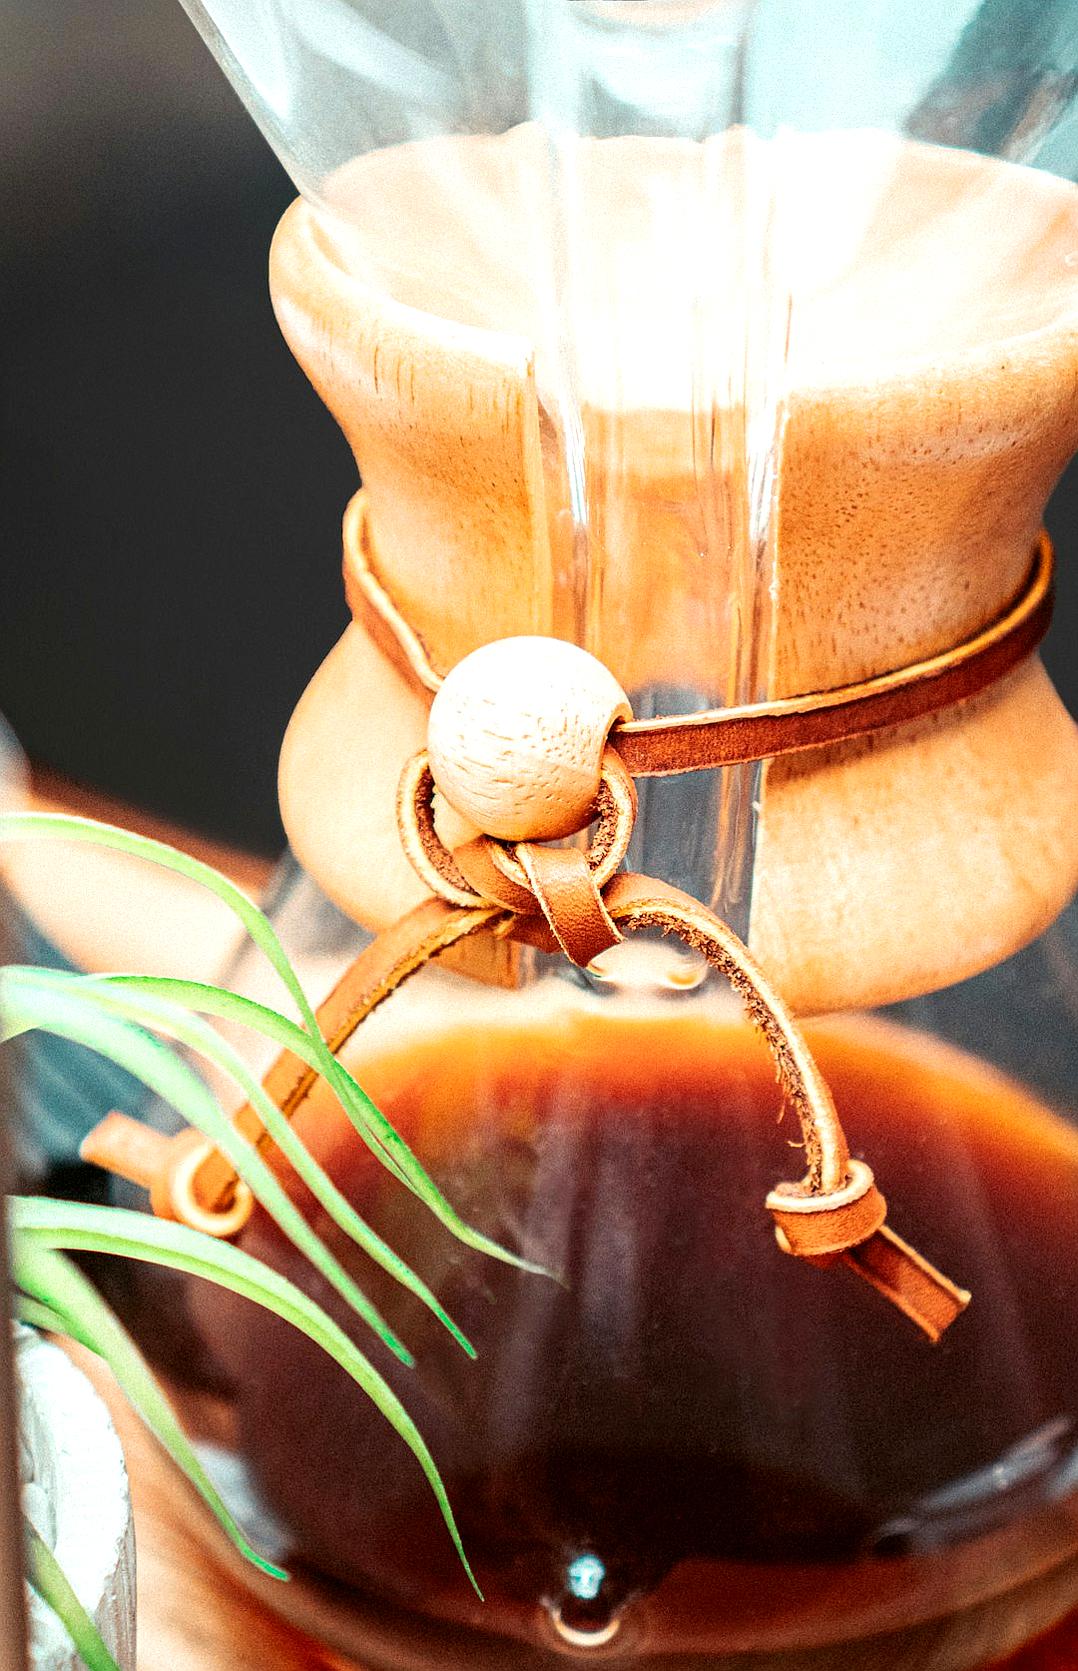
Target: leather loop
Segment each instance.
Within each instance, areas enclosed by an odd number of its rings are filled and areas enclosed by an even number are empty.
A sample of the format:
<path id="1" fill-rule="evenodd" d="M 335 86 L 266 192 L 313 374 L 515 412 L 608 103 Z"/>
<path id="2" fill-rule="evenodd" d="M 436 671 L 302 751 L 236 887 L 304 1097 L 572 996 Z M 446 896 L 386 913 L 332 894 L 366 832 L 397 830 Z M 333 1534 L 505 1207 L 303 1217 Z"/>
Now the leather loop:
<path id="1" fill-rule="evenodd" d="M 599 955 L 621 940 L 622 936 L 610 917 L 585 855 L 580 849 L 522 843 L 517 845 L 516 854 L 528 877 L 532 890 L 561 950 L 577 966 L 586 967 Z"/>
<path id="2" fill-rule="evenodd" d="M 661 776 L 746 763 L 827 746 L 905 724 L 969 699 L 1005 676 L 1036 648 L 1051 622 L 1054 553 L 1047 533 L 1040 532 L 1027 581 L 1009 608 L 962 643 L 922 660 L 847 686 L 744 706 L 616 723 L 610 738 L 633 777 Z M 344 575 L 346 596 L 353 615 L 416 691 L 429 700 L 442 684 L 422 642 L 398 610 L 377 576 L 370 551 L 366 504 L 362 491 L 351 500 L 344 519 Z"/>
<path id="3" fill-rule="evenodd" d="M 608 746 L 603 755 L 599 790 L 594 807 L 595 827 L 585 855 L 597 889 L 602 890 L 613 878 L 628 851 L 637 812 L 637 798 L 634 783 L 616 750 Z M 530 883 L 518 856 L 520 843 L 510 847 L 500 842 L 491 842 L 491 858 L 503 875 L 520 886 L 530 888 Z"/>
<path id="4" fill-rule="evenodd" d="M 699 952 L 728 979 L 771 1048 L 784 1090 L 799 1117 L 807 1165 L 806 1178 L 798 1185 L 780 1185 L 766 1201 L 793 1254 L 812 1261 L 837 1257 L 905 1314 L 933 1342 L 959 1316 L 971 1297 L 890 1230 L 883 1220 L 887 1207 L 868 1170 L 852 1162 L 830 1092 L 793 1019 L 736 934 L 695 900 L 651 878 L 621 874 L 604 893 L 604 901 L 618 929 L 654 928 L 673 933 Z"/>
<path id="5" fill-rule="evenodd" d="M 164 1219 L 184 1223 L 218 1239 L 231 1239 L 245 1226 L 253 1207 L 253 1196 L 228 1162 L 198 1130 L 190 1127 L 171 1137 L 114 1110 L 93 1129 L 80 1146 L 80 1157 L 148 1190 L 153 1213 Z M 205 1165 L 210 1164 L 220 1173 L 222 1188 L 211 1175 L 209 1192 L 203 1189 L 200 1176 Z"/>
<path id="6" fill-rule="evenodd" d="M 850 1159 L 846 1181 L 841 1189 L 828 1193 L 812 1193 L 802 1184 L 782 1183 L 768 1194 L 765 1204 L 774 1219 L 776 1239 L 783 1251 L 802 1258 L 817 1258 L 844 1252 L 869 1238 L 880 1229 L 886 1217 L 886 1202 L 875 1184 L 871 1169 L 862 1161 Z"/>
<path id="7" fill-rule="evenodd" d="M 615 926 L 625 934 L 649 928 L 672 934 L 700 954 L 728 981 L 768 1045 L 774 1059 L 784 1093 L 800 1122 L 806 1165 L 806 1189 L 813 1193 L 832 1193 L 846 1187 L 850 1155 L 831 1093 L 804 1039 L 782 999 L 734 931 L 692 897 L 656 879 L 624 872 L 614 879 L 604 893 L 604 903 Z"/>
<path id="8" fill-rule="evenodd" d="M 398 787 L 397 804 L 397 824 L 404 852 L 416 873 L 432 893 L 450 903 L 466 908 L 480 905 L 483 897 L 471 888 L 435 829 L 433 802 L 435 787 L 426 751 L 421 751 L 406 762 Z"/>
<path id="9" fill-rule="evenodd" d="M 450 854 L 435 829 L 433 802 L 435 787 L 426 752 L 421 751 L 406 763 L 398 789 L 397 818 L 404 852 L 425 885 L 437 896 L 464 909 L 494 902 L 509 910 L 527 913 L 538 909 L 529 879 L 513 849 L 483 834 Z M 594 810 L 596 827 L 585 857 L 600 891 L 612 878 L 628 851 L 638 804 L 633 781 L 616 751 L 609 747 L 604 751 L 599 790 Z"/>
<path id="10" fill-rule="evenodd" d="M 453 851 L 453 859 L 468 882 L 484 900 L 495 903 L 514 913 L 530 913 L 536 910 L 536 902 L 529 878 L 525 874 L 522 881 L 516 880 L 498 860 L 504 857 L 498 844 L 489 837 L 481 836 Z"/>
<path id="11" fill-rule="evenodd" d="M 886 1225 L 886 1202 L 874 1182 L 872 1170 L 861 1161 L 851 1159 L 848 1182 L 842 1190 L 828 1194 L 811 1194 L 800 1184 L 781 1184 L 767 1196 L 766 1204 L 774 1219 L 776 1239 L 783 1251 L 816 1264 L 831 1265 L 837 1257 L 919 1327 L 933 1343 L 970 1303 L 970 1293 L 952 1282 Z"/>
<path id="12" fill-rule="evenodd" d="M 161 1203 L 155 1191 L 151 1189 L 151 1204 L 158 1215 L 170 1218 L 218 1239 L 228 1240 L 237 1235 L 247 1223 L 253 1209 L 254 1199 L 250 1188 L 232 1172 L 227 1192 L 207 1191 L 203 1171 L 209 1161 L 223 1158 L 208 1139 L 197 1134 L 199 1140 L 174 1151 L 170 1164 L 163 1178 L 167 1207 Z M 189 1135 L 184 1132 L 178 1142 Z"/>

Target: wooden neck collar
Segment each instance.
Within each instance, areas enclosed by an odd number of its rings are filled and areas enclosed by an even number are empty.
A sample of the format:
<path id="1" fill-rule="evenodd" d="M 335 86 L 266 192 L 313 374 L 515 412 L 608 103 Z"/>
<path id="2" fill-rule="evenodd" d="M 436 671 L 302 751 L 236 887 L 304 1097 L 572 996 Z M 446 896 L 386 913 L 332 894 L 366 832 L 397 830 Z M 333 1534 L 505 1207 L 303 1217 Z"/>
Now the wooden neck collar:
<path id="1" fill-rule="evenodd" d="M 663 776 L 772 758 L 852 740 L 917 720 L 974 697 L 1008 674 L 1038 646 L 1050 624 L 1053 602 L 1053 549 L 1047 533 L 1040 532 L 1024 587 L 1007 609 L 950 649 L 875 677 L 829 689 L 753 704 L 683 715 L 616 722 L 610 740 L 633 777 Z M 346 597 L 354 619 L 379 646 L 419 696 L 430 701 L 443 682 L 421 638 L 404 617 L 378 577 L 371 545 L 365 494 L 356 493 L 344 518 L 344 576 Z"/>

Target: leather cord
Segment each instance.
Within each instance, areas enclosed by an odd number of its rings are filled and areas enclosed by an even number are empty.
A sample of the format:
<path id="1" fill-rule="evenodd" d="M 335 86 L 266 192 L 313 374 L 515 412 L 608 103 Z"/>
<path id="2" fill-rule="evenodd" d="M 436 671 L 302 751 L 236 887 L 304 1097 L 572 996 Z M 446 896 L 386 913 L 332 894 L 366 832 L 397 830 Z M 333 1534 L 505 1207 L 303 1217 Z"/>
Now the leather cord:
<path id="1" fill-rule="evenodd" d="M 528 878 L 532 892 L 560 949 L 573 963 L 585 968 L 597 957 L 623 938 L 611 915 L 584 853 L 577 847 L 554 847 L 522 843 L 516 846 L 516 854 Z"/>
<path id="2" fill-rule="evenodd" d="M 1010 610 L 962 644 L 936 657 L 842 689 L 685 717 L 616 722 L 609 734 L 593 813 L 596 827 L 590 848 L 500 842 L 482 834 L 451 854 L 435 829 L 433 777 L 425 751 L 406 763 L 398 795 L 398 824 L 406 857 L 435 896 L 370 943 L 318 1012 L 319 1027 L 334 1054 L 377 1006 L 419 969 L 467 937 L 488 932 L 562 954 L 584 967 L 629 934 L 648 929 L 673 934 L 696 951 L 731 984 L 771 1051 L 784 1093 L 800 1122 L 807 1171 L 799 1182 L 778 1184 L 765 1200 L 781 1250 L 816 1265 L 842 1260 L 935 1340 L 971 1298 L 886 1226 L 886 1203 L 864 1161 L 852 1161 L 830 1091 L 784 1002 L 737 935 L 699 902 L 653 878 L 620 873 L 637 811 L 633 778 L 728 765 L 821 746 L 907 722 L 972 696 L 998 679 L 1036 646 L 1051 614 L 1052 549 L 1042 534 L 1028 582 Z M 88 1138 L 83 1155 L 148 1187 L 155 1210 L 224 1237 L 236 1234 L 253 1205 L 226 1156 L 191 1134 L 148 1140 L 144 1128 L 113 1113 Z M 365 500 L 355 497 L 345 518 L 346 580 L 353 611 L 414 686 L 432 697 L 441 683 L 424 646 L 381 587 L 368 560 Z M 287 1117 L 299 1108 L 316 1082 L 316 1072 L 285 1051 L 270 1069 L 263 1087 Z M 259 1149 L 271 1146 L 254 1109 L 248 1104 L 235 1117 L 236 1130 Z"/>
<path id="3" fill-rule="evenodd" d="M 747 763 L 838 743 L 905 724 L 973 697 L 1004 677 L 1037 647 L 1048 628 L 1052 615 L 1054 554 L 1049 536 L 1040 532 L 1026 582 L 1009 609 L 960 644 L 938 654 L 866 680 L 825 691 L 693 714 L 617 722 L 609 739 L 633 777 L 661 776 Z M 344 520 L 344 575 L 346 595 L 353 616 L 419 694 L 430 700 L 443 682 L 421 639 L 397 609 L 376 574 L 369 546 L 369 523 L 363 490 L 352 499 Z"/>
<path id="4" fill-rule="evenodd" d="M 156 1215 L 192 1224 L 210 1234 L 228 1239 L 241 1231 L 253 1208 L 253 1199 L 241 1184 L 229 1159 L 189 1127 L 171 1138 L 152 1131 L 137 1120 L 114 1110 L 91 1131 L 80 1148 L 81 1158 L 147 1189 Z M 316 1012 L 319 1028 L 330 1050 L 336 1055 L 372 1010 L 420 969 L 459 942 L 508 920 L 497 905 L 464 910 L 438 898 L 426 901 L 380 935 L 360 953 Z M 275 1059 L 263 1080 L 263 1089 L 287 1117 L 291 1119 L 310 1093 L 319 1076 L 305 1061 L 286 1050 Z M 266 1153 L 274 1148 L 255 1109 L 248 1102 L 233 1117 L 233 1126 L 253 1146 Z M 193 1171 L 188 1159 L 194 1146 L 201 1144 L 200 1165 Z"/>
<path id="5" fill-rule="evenodd" d="M 535 879 L 537 912 L 516 915 L 494 904 L 470 909 L 439 898 L 423 903 L 364 949 L 318 1012 L 319 1027 L 335 1054 L 374 1010 L 416 972 L 463 939 L 486 932 L 504 933 L 550 950 L 559 947 L 578 961 L 588 960 L 630 933 L 650 928 L 671 933 L 699 952 L 732 984 L 771 1050 L 784 1092 L 800 1121 L 807 1171 L 800 1183 L 778 1185 L 766 1199 L 781 1250 L 816 1264 L 841 1260 L 894 1304 L 934 1341 L 971 1298 L 893 1233 L 884 1222 L 886 1206 L 864 1162 L 852 1162 L 830 1091 L 787 1008 L 734 932 L 694 899 L 652 878 L 620 873 L 600 892 L 584 852 L 522 844 L 516 849 L 524 874 Z M 236 1235 L 252 1206 L 249 1196 L 238 1197 L 236 1175 L 226 1157 L 211 1148 L 193 1150 L 191 1132 L 147 1146 L 145 1127 L 114 1112 L 87 1139 L 85 1157 L 146 1185 L 156 1210 L 218 1235 Z M 263 1086 L 284 1113 L 292 1117 L 310 1093 L 318 1074 L 286 1051 L 269 1070 Z M 236 1128 L 261 1150 L 273 1148 L 254 1111 L 248 1104 L 235 1117 Z"/>
<path id="6" fill-rule="evenodd" d="M 436 828 L 434 812 L 435 786 L 426 751 L 420 751 L 407 762 L 400 778 L 397 800 L 397 823 L 403 849 L 414 870 L 434 894 L 462 907 L 497 902 L 510 911 L 527 913 L 534 911 L 537 896 L 517 854 L 521 851 L 483 834 L 451 852 L 443 844 Z M 638 806 L 634 783 L 616 751 L 607 747 L 603 757 L 598 795 L 594 807 L 596 827 L 587 858 L 599 891 L 611 880 L 627 853 Z"/>

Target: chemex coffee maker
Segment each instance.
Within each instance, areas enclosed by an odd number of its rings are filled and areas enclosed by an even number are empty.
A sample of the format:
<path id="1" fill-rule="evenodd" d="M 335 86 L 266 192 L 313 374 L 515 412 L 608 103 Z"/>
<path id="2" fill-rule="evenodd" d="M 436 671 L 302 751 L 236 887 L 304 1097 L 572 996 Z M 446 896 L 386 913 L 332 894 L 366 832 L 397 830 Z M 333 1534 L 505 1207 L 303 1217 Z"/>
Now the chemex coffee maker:
<path id="1" fill-rule="evenodd" d="M 1051 611 L 1053 557 L 1041 514 L 1078 434 L 1078 3 L 966 0 L 869 6 L 849 0 L 186 0 L 191 14 L 300 188 L 271 250 L 271 293 L 285 339 L 352 445 L 363 484 L 344 515 L 344 583 L 353 618 L 299 702 L 281 753 L 281 808 L 295 855 L 316 886 L 371 937 L 318 1012 L 324 1034 L 470 1224 L 538 1267 L 529 1271 L 461 1248 L 358 1140 L 326 1086 L 292 1057 L 271 1066 L 266 1088 L 354 1207 L 428 1283 L 477 1347 L 471 1362 L 412 1295 L 375 1270 L 363 1275 L 416 1365 L 383 1363 L 438 1462 L 485 1600 L 470 1590 L 424 1479 L 352 1384 L 277 1320 L 218 1293 L 189 1296 L 187 1319 L 223 1391 L 225 1450 L 244 1470 L 252 1532 L 274 1537 L 297 1577 L 272 1599 L 365 1667 L 530 1671 L 578 1659 L 658 1671 L 959 1671 L 1001 1658 L 1078 1604 L 1078 932 L 1065 911 L 1078 883 L 1078 736 L 1036 654 Z M 154 1201 L 316 1284 L 216 1151 L 187 1149 Z M 266 1144 L 249 1107 L 236 1120 Z"/>

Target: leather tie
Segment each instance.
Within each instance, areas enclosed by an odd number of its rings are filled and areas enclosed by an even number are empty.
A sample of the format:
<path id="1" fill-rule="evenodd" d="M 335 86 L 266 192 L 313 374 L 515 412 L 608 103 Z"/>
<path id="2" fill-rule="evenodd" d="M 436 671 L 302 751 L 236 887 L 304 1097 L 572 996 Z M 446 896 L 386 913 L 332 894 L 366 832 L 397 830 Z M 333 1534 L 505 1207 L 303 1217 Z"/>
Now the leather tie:
<path id="1" fill-rule="evenodd" d="M 905 724 L 969 699 L 1000 680 L 1036 649 L 1048 628 L 1052 616 L 1054 555 L 1050 538 L 1043 530 L 1037 539 L 1026 583 L 1007 611 L 961 643 L 931 657 L 857 683 L 820 692 L 692 714 L 620 722 L 613 727 L 610 739 L 633 777 L 663 776 L 743 764 L 835 744 Z M 372 555 L 365 497 L 361 490 L 351 501 L 344 521 L 344 576 L 346 596 L 354 617 L 416 692 L 429 703 L 443 683 L 420 638 L 404 619 L 377 577 Z"/>
<path id="2" fill-rule="evenodd" d="M 487 933 L 564 955 L 583 968 L 632 933 L 650 929 L 677 936 L 731 984 L 771 1051 L 786 1099 L 800 1120 L 807 1170 L 801 1181 L 778 1184 L 765 1199 L 781 1250 L 815 1265 L 845 1263 L 936 1341 L 971 1299 L 888 1227 L 886 1202 L 865 1162 L 851 1158 L 830 1091 L 783 1000 L 733 931 L 699 902 L 656 879 L 620 872 L 637 812 L 633 778 L 719 767 L 823 746 L 904 723 L 969 698 L 1000 678 L 1033 650 L 1048 625 L 1052 598 L 1052 549 L 1042 534 L 1025 588 L 1007 611 L 959 646 L 918 663 L 847 687 L 739 708 L 645 721 L 608 715 L 594 739 L 595 794 L 584 819 L 594 824 L 588 848 L 477 835 L 450 853 L 436 831 L 434 774 L 425 751 L 406 764 L 398 796 L 398 824 L 405 855 L 434 896 L 369 944 L 318 1011 L 319 1027 L 335 1053 L 373 1010 L 417 971 L 462 941 Z M 192 1132 L 167 1140 L 114 1113 L 85 1141 L 84 1157 L 146 1185 L 155 1210 L 221 1236 L 235 1235 L 254 1205 L 225 1157 Z M 416 689 L 443 702 L 447 692 L 424 647 L 379 583 L 372 563 L 364 497 L 359 494 L 346 515 L 346 584 L 353 613 Z M 263 1084 L 276 1105 L 290 1117 L 310 1095 L 317 1073 L 286 1051 L 272 1066 Z M 235 1117 L 236 1130 L 260 1149 L 272 1147 L 255 1111 L 248 1104 Z"/>

